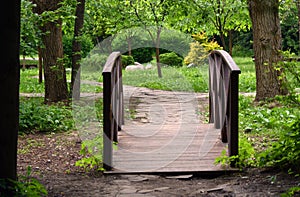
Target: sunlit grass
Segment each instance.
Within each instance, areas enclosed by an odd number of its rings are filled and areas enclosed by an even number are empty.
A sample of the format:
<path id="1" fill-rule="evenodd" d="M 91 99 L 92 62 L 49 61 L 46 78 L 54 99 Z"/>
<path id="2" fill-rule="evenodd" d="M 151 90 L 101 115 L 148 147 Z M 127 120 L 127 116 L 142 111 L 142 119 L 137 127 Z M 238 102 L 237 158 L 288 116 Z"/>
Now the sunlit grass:
<path id="1" fill-rule="evenodd" d="M 128 71 L 123 71 L 123 83 L 127 85 L 135 86 L 140 87 L 145 87 L 153 89 L 167 90 L 172 91 L 188 91 L 203 92 L 207 92 L 208 88 L 208 77 L 207 66 L 202 68 L 188 68 L 184 67 L 180 68 L 168 67 L 162 67 L 162 78 L 158 78 L 157 69 Z"/>

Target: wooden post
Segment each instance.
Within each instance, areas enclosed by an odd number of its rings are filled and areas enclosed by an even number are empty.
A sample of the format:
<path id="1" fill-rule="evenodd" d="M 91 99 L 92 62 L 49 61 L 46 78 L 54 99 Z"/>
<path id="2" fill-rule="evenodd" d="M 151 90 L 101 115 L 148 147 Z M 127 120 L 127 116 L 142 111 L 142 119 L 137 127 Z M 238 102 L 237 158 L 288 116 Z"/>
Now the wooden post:
<path id="1" fill-rule="evenodd" d="M 112 119 L 111 92 L 111 73 L 103 73 L 103 166 L 105 170 L 111 170 L 112 164 L 112 130 L 111 123 Z"/>

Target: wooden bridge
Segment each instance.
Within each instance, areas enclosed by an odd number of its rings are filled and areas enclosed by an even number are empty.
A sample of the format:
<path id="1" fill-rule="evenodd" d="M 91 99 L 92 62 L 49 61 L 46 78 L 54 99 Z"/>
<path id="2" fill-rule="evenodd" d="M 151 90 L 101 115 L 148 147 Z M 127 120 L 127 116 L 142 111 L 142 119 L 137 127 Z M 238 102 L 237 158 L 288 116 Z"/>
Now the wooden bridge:
<path id="1" fill-rule="evenodd" d="M 209 57 L 209 124 L 202 124 L 197 115 L 199 101 L 196 93 L 182 92 L 168 92 L 123 86 L 122 79 L 121 54 L 114 51 L 109 57 L 103 70 L 103 148 L 103 158 L 105 173 L 183 173 L 222 172 L 235 169 L 229 167 L 225 168 L 219 165 L 215 165 L 215 160 L 225 149 L 228 156 L 238 155 L 238 79 L 240 70 L 228 53 L 222 50 L 216 50 L 211 53 Z"/>

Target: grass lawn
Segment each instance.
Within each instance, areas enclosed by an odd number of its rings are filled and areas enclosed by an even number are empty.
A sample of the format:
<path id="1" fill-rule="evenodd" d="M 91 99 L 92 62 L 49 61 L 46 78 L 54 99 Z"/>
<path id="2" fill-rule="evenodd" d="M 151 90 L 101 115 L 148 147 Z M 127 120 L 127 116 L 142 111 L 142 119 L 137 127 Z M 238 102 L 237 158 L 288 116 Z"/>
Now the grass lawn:
<path id="1" fill-rule="evenodd" d="M 21 69 L 20 72 L 20 92 L 23 93 L 44 93 L 44 83 L 38 83 L 38 71 L 37 67 L 32 69 L 24 69 L 26 70 Z M 88 73 L 84 72 L 81 76 L 81 79 L 85 81 L 85 83 L 83 81 L 81 84 L 81 92 L 93 93 L 95 92 L 97 93 L 102 92 L 102 87 L 98 86 L 94 84 L 90 84 L 86 83 L 86 81 L 102 81 L 102 79 L 101 72 L 97 73 Z M 67 76 L 68 86 L 70 83 L 71 77 L 71 73 L 67 71 Z"/>
<path id="2" fill-rule="evenodd" d="M 208 92 L 208 65 L 203 65 L 202 67 L 194 68 L 189 68 L 183 67 L 179 68 L 173 67 L 163 67 L 162 72 L 163 78 L 157 78 L 157 69 L 149 70 L 123 71 L 123 83 L 127 85 L 157 89 L 165 90 L 182 91 Z M 256 88 L 255 67 L 251 57 L 235 57 L 234 60 L 241 70 L 240 78 L 239 84 L 240 92 L 255 92 Z"/>

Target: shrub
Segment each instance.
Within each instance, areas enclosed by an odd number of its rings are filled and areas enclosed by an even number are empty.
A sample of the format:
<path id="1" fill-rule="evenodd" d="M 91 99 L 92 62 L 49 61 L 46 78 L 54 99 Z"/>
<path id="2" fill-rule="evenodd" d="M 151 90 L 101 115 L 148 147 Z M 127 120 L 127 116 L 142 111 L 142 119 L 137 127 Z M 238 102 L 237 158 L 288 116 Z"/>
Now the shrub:
<path id="1" fill-rule="evenodd" d="M 186 57 L 184 59 L 184 63 L 187 65 L 192 63 L 197 65 L 199 66 L 205 63 L 209 54 L 212 50 L 218 49 L 222 49 L 218 43 L 214 41 L 209 41 L 207 37 L 204 33 L 201 33 L 193 35 L 193 37 L 195 40 L 195 42 L 190 43 L 190 51 Z"/>
<path id="2" fill-rule="evenodd" d="M 134 58 L 131 56 L 126 55 L 122 55 L 122 67 L 124 68 L 129 65 L 133 65 L 134 63 Z"/>
<path id="3" fill-rule="evenodd" d="M 72 48 L 73 36 L 69 35 L 64 35 L 63 38 L 63 48 L 65 56 L 69 59 L 68 64 L 67 66 L 71 67 Z M 82 48 L 81 52 L 82 58 L 85 58 L 87 56 L 94 46 L 92 40 L 92 39 L 87 36 L 81 36 L 80 39 L 82 43 Z"/>
<path id="4" fill-rule="evenodd" d="M 103 68 L 107 60 L 108 56 L 104 54 L 101 54 L 95 53 L 83 59 L 81 66 L 84 71 L 102 71 Z"/>
<path id="5" fill-rule="evenodd" d="M 146 48 L 141 48 L 133 49 L 132 51 L 132 55 L 135 61 L 139 62 L 140 63 L 145 63 L 149 62 L 153 59 L 152 57 L 153 53 L 154 55 L 155 49 L 151 47 L 144 47 Z"/>
<path id="6" fill-rule="evenodd" d="M 299 116 L 300 114 L 298 114 L 297 118 L 291 123 L 287 132 L 286 132 L 281 136 L 280 137 L 278 141 L 273 144 L 273 146 L 268 149 L 260 155 L 260 164 L 263 165 L 270 165 L 276 167 L 287 169 L 290 169 L 294 171 L 299 173 L 300 171 L 299 163 L 300 161 L 300 144 L 299 140 L 300 136 L 300 120 Z"/>
<path id="7" fill-rule="evenodd" d="M 32 98 L 28 99 L 21 99 L 20 106 L 19 120 L 20 122 L 19 129 L 21 133 L 47 132 L 66 131 L 71 130 L 74 126 L 74 122 L 72 118 L 72 114 L 70 109 L 62 103 L 61 104 L 53 105 L 49 106 L 42 103 L 44 99 L 40 98 Z"/>
<path id="8" fill-rule="evenodd" d="M 183 58 L 177 55 L 176 53 L 172 52 L 170 53 L 165 53 L 160 55 L 160 63 L 167 64 L 165 65 L 175 66 L 177 67 L 182 66 Z"/>

